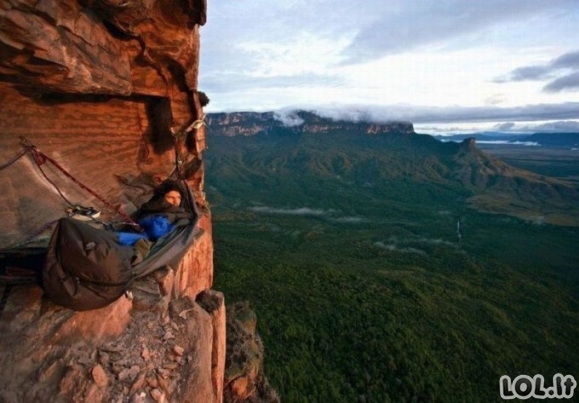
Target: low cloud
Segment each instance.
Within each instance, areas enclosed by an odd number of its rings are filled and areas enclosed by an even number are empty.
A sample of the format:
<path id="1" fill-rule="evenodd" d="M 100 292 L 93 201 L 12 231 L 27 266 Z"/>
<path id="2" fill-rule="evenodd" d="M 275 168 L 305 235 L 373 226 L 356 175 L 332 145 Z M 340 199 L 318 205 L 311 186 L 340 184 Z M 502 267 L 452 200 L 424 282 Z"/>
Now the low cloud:
<path id="1" fill-rule="evenodd" d="M 335 218 L 333 221 L 340 223 L 347 223 L 352 224 L 365 223 L 369 222 L 369 220 L 361 217 L 357 217 L 345 216 L 347 217 L 343 217 Z"/>
<path id="2" fill-rule="evenodd" d="M 538 123 L 528 124 L 517 124 L 510 122 L 497 124 L 492 127 L 491 131 L 522 133 L 539 133 L 537 132 L 546 133 L 579 133 L 579 121 L 553 121 L 551 122 L 536 124 Z"/>
<path id="3" fill-rule="evenodd" d="M 496 124 L 493 128 L 494 130 L 501 131 L 508 131 L 514 128 L 515 127 L 515 123 L 509 122 L 505 123 Z"/>
<path id="4" fill-rule="evenodd" d="M 426 251 L 419 248 L 422 247 L 427 250 L 433 245 L 442 245 L 450 248 L 459 253 L 466 253 L 461 250 L 458 243 L 442 239 L 426 238 L 421 238 L 409 240 L 409 239 L 400 241 L 396 236 L 391 236 L 386 242 L 378 241 L 373 243 L 374 246 L 389 251 L 422 255 L 429 255 Z M 408 244 L 417 244 L 419 247 L 408 246 Z"/>
<path id="5" fill-rule="evenodd" d="M 496 123 L 488 127 L 469 128 L 459 127 L 438 127 L 435 125 L 428 127 L 422 128 L 426 133 L 433 134 L 443 134 L 459 133 L 461 134 L 483 132 L 498 132 L 516 134 L 547 133 L 579 133 L 579 121 L 563 120 L 565 121 L 552 121 L 544 123 L 534 122 L 510 122 Z M 420 129 L 416 132 L 423 132 Z"/>
<path id="6" fill-rule="evenodd" d="M 280 121 L 284 126 L 288 127 L 292 127 L 301 125 L 305 121 L 297 115 L 295 111 L 287 111 L 281 110 L 274 113 L 274 119 Z"/>
<path id="7" fill-rule="evenodd" d="M 504 144 L 525 146 L 532 147 L 538 147 L 541 145 L 537 142 L 519 141 L 494 140 L 477 140 L 478 145 L 479 144 L 493 144 L 497 145 Z"/>
<path id="8" fill-rule="evenodd" d="M 551 122 L 538 125 L 528 129 L 528 131 L 539 132 L 549 132 L 553 133 L 558 132 L 579 132 L 579 122 L 575 121 L 558 121 L 554 122 Z"/>
<path id="9" fill-rule="evenodd" d="M 390 251 L 394 251 L 402 253 L 408 253 L 415 254 L 426 255 L 426 252 L 423 251 L 415 248 L 409 247 L 405 247 L 401 248 L 397 246 L 398 245 L 392 243 L 388 244 L 379 241 L 374 243 L 374 246 Z"/>
<path id="10" fill-rule="evenodd" d="M 396 121 L 411 122 L 415 124 L 436 123 L 485 122 L 520 122 L 554 120 L 564 120 L 579 119 L 579 102 L 568 102 L 557 104 L 540 104 L 511 107 L 484 106 L 478 107 L 444 106 L 439 107 L 427 106 L 396 105 L 386 106 L 364 105 L 349 105 L 329 107 L 317 107 L 313 110 L 321 116 L 337 120 L 358 121 L 362 120 L 381 123 Z"/>
<path id="11" fill-rule="evenodd" d="M 454 247 L 456 247 L 456 244 L 442 239 L 441 239 L 421 238 L 420 237 L 419 242 L 422 243 L 438 245 L 444 245 Z"/>
<path id="12" fill-rule="evenodd" d="M 256 206 L 254 207 L 249 207 L 249 210 L 256 213 L 269 214 L 294 215 L 305 216 L 322 216 L 328 214 L 328 211 L 320 209 L 313 209 L 306 207 L 290 209 L 288 208 L 276 208 L 264 206 Z"/>
<path id="13" fill-rule="evenodd" d="M 321 209 L 316 209 L 307 207 L 293 208 L 278 208 L 266 206 L 254 206 L 247 209 L 253 212 L 260 214 L 291 215 L 289 216 L 305 216 L 318 217 L 327 216 L 329 221 L 344 224 L 363 224 L 371 221 L 363 217 L 347 216 L 335 217 L 337 212 L 336 210 L 331 209 L 327 210 Z"/>
<path id="14" fill-rule="evenodd" d="M 287 126 L 295 126 L 303 123 L 302 119 L 296 114 L 298 110 L 308 110 L 322 117 L 338 121 L 386 123 L 391 122 L 404 122 L 415 125 L 420 125 L 420 129 L 415 130 L 420 133 L 462 133 L 486 131 L 494 131 L 518 133 L 549 132 L 579 132 L 579 102 L 568 102 L 559 104 L 540 104 L 506 108 L 490 106 L 484 107 L 462 107 L 458 106 L 442 107 L 399 105 L 385 106 L 367 105 L 344 105 L 317 107 L 285 108 L 274 113 L 276 118 Z M 461 124 L 463 125 L 449 127 L 448 124 Z M 472 127 L 465 127 L 464 124 L 471 124 Z M 484 123 L 490 124 L 483 128 Z"/>

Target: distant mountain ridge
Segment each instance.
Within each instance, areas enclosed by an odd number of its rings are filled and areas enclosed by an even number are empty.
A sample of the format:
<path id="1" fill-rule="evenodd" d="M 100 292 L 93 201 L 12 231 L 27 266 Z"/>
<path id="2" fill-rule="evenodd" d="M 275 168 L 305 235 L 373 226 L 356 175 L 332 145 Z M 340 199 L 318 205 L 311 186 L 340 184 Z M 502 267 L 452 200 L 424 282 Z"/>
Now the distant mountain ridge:
<path id="1" fill-rule="evenodd" d="M 273 112 L 265 112 L 261 113 L 251 112 L 215 113 L 206 115 L 206 123 L 211 129 L 212 135 L 229 136 L 234 136 L 238 135 L 249 136 L 261 133 L 266 133 L 278 129 L 288 129 L 297 133 L 326 133 L 337 130 L 350 131 L 364 131 L 368 134 L 376 134 L 393 132 L 406 133 L 415 133 L 412 123 L 399 121 L 383 123 L 354 122 L 345 120 L 337 120 L 321 117 L 311 112 L 300 111 L 287 115 L 283 115 Z"/>
<path id="2" fill-rule="evenodd" d="M 536 133 L 522 139 L 522 141 L 536 142 L 541 145 L 555 147 L 564 147 L 575 148 L 579 147 L 579 133 Z"/>
<path id="3" fill-rule="evenodd" d="M 275 113 L 251 113 L 211 114 L 207 116 L 209 151 L 205 159 L 209 162 L 208 175 L 225 186 L 236 186 L 235 183 L 251 183 L 260 188 L 272 188 L 278 184 L 292 182 L 295 189 L 305 188 L 317 180 L 377 187 L 391 186 L 393 182 L 411 182 L 463 192 L 471 205 L 483 211 L 510 214 L 528 219 L 541 216 L 547 222 L 569 225 L 579 223 L 572 215 L 579 217 L 579 209 L 575 206 L 579 196 L 579 191 L 574 185 L 558 179 L 546 177 L 513 167 L 501 160 L 478 149 L 474 138 L 468 138 L 459 143 L 438 141 L 433 136 L 416 134 L 411 123 L 401 122 L 382 123 L 336 121 L 307 112 L 296 112 L 291 118 L 292 125 L 285 124 Z"/>
<path id="4" fill-rule="evenodd" d="M 442 135 L 434 135 L 435 138 L 442 141 L 461 141 L 468 138 L 474 138 L 480 141 L 500 141 L 524 143 L 534 143 L 534 144 L 546 147 L 569 148 L 579 148 L 579 133 L 535 133 L 530 135 L 524 134 L 494 133 L 492 132 L 481 132 L 483 133 L 460 134 L 444 136 Z"/>

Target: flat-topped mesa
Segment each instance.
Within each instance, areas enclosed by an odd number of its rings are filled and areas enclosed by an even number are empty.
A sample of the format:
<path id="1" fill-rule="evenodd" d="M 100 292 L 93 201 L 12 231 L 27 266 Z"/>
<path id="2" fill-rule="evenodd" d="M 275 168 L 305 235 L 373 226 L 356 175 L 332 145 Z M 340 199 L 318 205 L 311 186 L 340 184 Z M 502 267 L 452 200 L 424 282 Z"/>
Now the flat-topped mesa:
<path id="1" fill-rule="evenodd" d="M 409 134 L 415 133 L 414 130 L 413 124 L 409 122 L 398 122 L 392 121 L 394 122 L 388 122 L 380 124 L 372 124 L 368 125 L 367 134 L 380 134 L 394 132 L 400 133 Z"/>
<path id="2" fill-rule="evenodd" d="M 358 120 L 335 119 L 321 116 L 311 112 L 298 111 L 287 114 L 272 112 L 259 113 L 253 112 L 216 113 L 207 115 L 207 123 L 213 135 L 234 136 L 238 135 L 249 136 L 261 133 L 267 133 L 274 129 L 285 128 L 296 133 L 306 133 L 323 134 L 338 131 L 363 133 L 371 135 L 391 133 L 408 134 L 415 134 L 412 123 L 395 121 L 380 123 Z"/>

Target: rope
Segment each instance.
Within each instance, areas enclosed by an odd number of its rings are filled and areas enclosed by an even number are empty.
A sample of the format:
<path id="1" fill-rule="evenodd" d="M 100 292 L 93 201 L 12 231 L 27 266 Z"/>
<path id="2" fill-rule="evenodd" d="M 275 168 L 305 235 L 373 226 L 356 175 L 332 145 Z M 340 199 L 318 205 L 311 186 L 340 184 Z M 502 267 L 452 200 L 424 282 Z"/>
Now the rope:
<path id="1" fill-rule="evenodd" d="M 33 158 L 40 171 L 44 177 L 55 189 L 61 197 L 62 199 L 66 201 L 67 204 L 72 205 L 74 204 L 61 192 L 61 191 L 58 187 L 47 175 L 42 168 L 41 164 L 37 161 L 36 157 L 33 156 Z M 33 149 L 32 152 L 34 152 Z"/>
<path id="2" fill-rule="evenodd" d="M 119 209 L 108 202 L 94 191 L 79 181 L 55 161 L 55 160 L 43 153 L 36 147 L 23 137 L 21 137 L 21 143 L 30 154 L 43 175 L 53 186 L 64 200 L 70 205 L 75 205 L 69 201 L 58 188 L 47 176 L 42 169 L 41 167 L 47 160 L 82 189 L 87 191 L 130 223 L 137 226 L 137 223 Z"/>
<path id="3" fill-rule="evenodd" d="M 12 246 L 10 247 L 13 248 L 19 248 L 29 243 L 30 243 L 38 236 L 47 229 L 49 228 L 56 223 L 60 219 L 56 219 L 46 223 L 33 233 L 27 237 L 24 241 L 19 242 L 19 243 Z"/>
<path id="4" fill-rule="evenodd" d="M 7 162 L 0 166 L 0 170 L 2 170 L 8 167 L 14 163 L 24 155 L 25 155 L 27 151 L 26 149 L 22 149 L 19 153 Z"/>

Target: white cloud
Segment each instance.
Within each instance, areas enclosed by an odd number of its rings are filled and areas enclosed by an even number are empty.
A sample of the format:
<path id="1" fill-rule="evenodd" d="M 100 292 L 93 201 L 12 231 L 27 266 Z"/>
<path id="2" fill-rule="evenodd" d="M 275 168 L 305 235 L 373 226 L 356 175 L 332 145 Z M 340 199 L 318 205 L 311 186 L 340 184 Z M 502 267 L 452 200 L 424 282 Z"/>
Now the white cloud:
<path id="1" fill-rule="evenodd" d="M 307 207 L 295 208 L 276 208 L 264 206 L 256 206 L 247 208 L 250 210 L 257 213 L 270 214 L 292 215 L 311 216 L 320 216 L 325 215 L 329 212 L 321 209 L 312 209 Z"/>
<path id="2" fill-rule="evenodd" d="M 391 244 L 386 244 L 384 243 L 379 241 L 374 243 L 374 246 L 391 251 L 394 251 L 402 253 L 408 253 L 415 254 L 426 255 L 426 252 L 423 251 L 412 247 L 404 247 L 400 248 L 395 244 L 389 243 Z"/>
<path id="3" fill-rule="evenodd" d="M 429 45 L 442 46 L 446 43 L 452 43 L 466 36 L 492 32 L 495 27 L 505 24 L 510 25 L 514 20 L 518 23 L 532 19 L 534 15 L 564 6 L 572 6 L 572 1 L 546 0 L 528 0 L 523 2 L 516 0 L 501 0 L 473 1 L 451 0 L 434 2 L 429 0 L 415 0 L 404 5 L 400 1 L 397 7 L 390 7 L 382 2 L 370 2 L 376 17 L 372 22 L 361 27 L 353 41 L 344 53 L 349 62 L 358 63 L 362 60 L 374 60 L 388 54 L 402 53 Z"/>
<path id="4" fill-rule="evenodd" d="M 530 123 L 516 124 L 510 129 L 508 131 L 524 133 L 557 133 L 572 132 L 579 133 L 579 121 L 551 121 L 543 123 Z"/>
<path id="5" fill-rule="evenodd" d="M 494 125 L 493 129 L 497 131 L 508 131 L 512 130 L 515 126 L 515 123 L 511 122 L 504 122 L 506 123 L 501 123 Z"/>
<path id="6" fill-rule="evenodd" d="M 416 124 L 439 123 L 484 122 L 511 121 L 509 122 L 543 120 L 568 119 L 579 119 L 579 102 L 571 102 L 563 104 L 544 104 L 528 105 L 517 107 L 503 108 L 488 106 L 472 107 L 450 106 L 442 106 L 438 107 L 414 105 L 392 105 L 387 107 L 368 105 L 337 105 L 333 107 L 322 107 L 316 108 L 316 112 L 322 116 L 336 119 L 340 118 L 354 121 L 362 119 L 379 122 L 398 121 L 408 121 Z"/>
<path id="7" fill-rule="evenodd" d="M 280 121 L 284 126 L 288 127 L 299 126 L 305 121 L 297 115 L 293 110 L 286 111 L 278 111 L 274 113 L 274 119 Z"/>
<path id="8" fill-rule="evenodd" d="M 524 81 L 540 81 L 551 80 L 543 88 L 544 92 L 553 93 L 564 91 L 579 91 L 579 51 L 572 51 L 556 58 L 545 64 L 519 67 L 513 70 L 506 75 L 495 78 L 493 82 L 502 83 Z"/>
<path id="9" fill-rule="evenodd" d="M 549 83 L 544 87 L 544 91 L 549 92 L 572 91 L 579 91 L 579 68 L 578 71 L 572 73 L 558 78 L 554 80 Z"/>
<path id="10" fill-rule="evenodd" d="M 369 222 L 369 220 L 361 217 L 346 216 L 344 217 L 339 217 L 334 219 L 333 221 L 340 223 L 353 224 L 365 223 Z"/>

